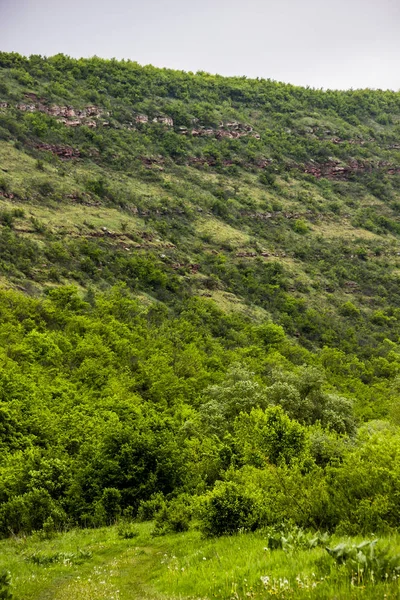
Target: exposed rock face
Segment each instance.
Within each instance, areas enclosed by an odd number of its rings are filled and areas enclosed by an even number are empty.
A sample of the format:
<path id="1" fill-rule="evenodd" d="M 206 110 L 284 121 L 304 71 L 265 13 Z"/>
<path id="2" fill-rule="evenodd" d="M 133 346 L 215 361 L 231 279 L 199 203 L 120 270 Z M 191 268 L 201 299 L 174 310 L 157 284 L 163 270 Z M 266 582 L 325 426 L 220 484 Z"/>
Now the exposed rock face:
<path id="1" fill-rule="evenodd" d="M 192 274 L 196 274 L 200 270 L 200 266 L 199 264 L 195 264 L 189 263 L 191 264 L 186 265 L 182 263 L 175 263 L 171 265 L 172 269 L 177 270 L 181 270 L 181 269 L 185 270 L 189 270 Z"/>
<path id="2" fill-rule="evenodd" d="M 221 122 L 216 129 L 202 126 L 195 128 L 189 129 L 185 127 L 180 127 L 179 132 L 183 135 L 190 135 L 194 137 L 214 137 L 217 139 L 237 139 L 246 136 L 250 136 L 260 140 L 260 135 L 254 131 L 251 125 L 239 123 L 240 122 Z"/>
<path id="3" fill-rule="evenodd" d="M 355 138 L 343 138 L 339 137 L 338 132 L 323 128 L 319 126 L 314 126 L 310 127 L 296 128 L 297 133 L 315 139 L 329 141 L 335 144 L 343 144 L 347 143 L 353 145 L 360 145 L 362 146 L 369 142 L 374 140 L 371 138 L 362 138 L 360 135 Z M 290 129 L 287 133 L 291 133 Z"/>
<path id="4" fill-rule="evenodd" d="M 167 116 L 161 116 L 161 115 L 154 118 L 153 117 L 153 122 L 163 124 L 169 127 L 173 127 L 174 123 L 172 118 Z"/>
<path id="5" fill-rule="evenodd" d="M 139 114 L 135 116 L 134 121 L 137 123 L 143 123 L 143 124 L 147 123 L 149 119 L 147 115 L 141 114 Z"/>
<path id="6" fill-rule="evenodd" d="M 34 112 L 37 110 L 35 104 L 28 104 L 20 103 L 15 107 L 19 110 L 26 112 Z"/>
<path id="7" fill-rule="evenodd" d="M 353 174 L 365 172 L 370 172 L 377 169 L 392 175 L 400 172 L 400 167 L 384 161 L 376 163 L 352 160 L 345 166 L 337 161 L 331 160 L 324 163 L 310 163 L 302 167 L 303 172 L 310 174 L 319 179 L 319 178 L 324 177 L 329 179 L 346 180 Z"/>
<path id="8" fill-rule="evenodd" d="M 65 119 L 61 119 L 61 123 L 62 122 L 68 127 L 77 127 L 81 125 L 82 124 L 80 120 L 79 119 L 69 120 Z"/>
<path id="9" fill-rule="evenodd" d="M 65 160 L 80 157 L 80 153 L 79 150 L 73 148 L 68 146 L 63 146 L 43 143 L 39 143 L 34 145 L 38 150 L 48 151 L 56 155 Z"/>
<path id="10" fill-rule="evenodd" d="M 61 122 L 68 127 L 78 127 L 82 125 L 92 128 L 96 128 L 99 122 L 104 126 L 110 127 L 110 121 L 100 121 L 100 117 L 109 117 L 109 113 L 98 107 L 93 105 L 80 110 L 76 109 L 71 106 L 47 105 L 46 99 L 40 99 L 33 93 L 24 95 L 32 102 L 26 103 L 18 103 L 16 107 L 19 110 L 25 112 L 41 112 L 57 118 Z M 178 132 L 183 135 L 198 137 L 213 137 L 217 139 L 237 139 L 242 137 L 249 136 L 260 139 L 260 134 L 254 132 L 252 126 L 235 121 L 231 122 L 221 122 L 218 128 L 205 127 L 198 125 L 198 119 L 192 119 L 194 128 L 179 127 Z M 138 114 L 133 117 L 133 122 L 122 126 L 128 130 L 136 130 L 135 125 L 142 124 L 146 124 L 150 122 L 149 116 L 145 114 Z M 171 117 L 164 115 L 158 115 L 151 120 L 151 122 L 173 128 L 175 123 Z M 6 103 L 1 103 L 0 108 L 7 108 L 10 106 Z"/>
<path id="11" fill-rule="evenodd" d="M 7 192 L 3 190 L 0 190 L 0 197 L 6 198 L 11 200 L 17 198 L 17 197 L 14 193 L 10 192 Z"/>
<path id="12" fill-rule="evenodd" d="M 312 221 L 320 218 L 324 216 L 322 213 L 315 213 L 310 210 L 303 212 L 284 212 L 280 211 L 270 212 L 255 212 L 241 211 L 241 216 L 249 218 L 253 220 L 260 220 L 265 221 L 285 218 L 286 219 L 300 219 L 304 218 Z"/>
<path id="13" fill-rule="evenodd" d="M 273 161 L 272 159 L 258 159 L 255 164 L 258 168 L 263 169 L 270 165 Z"/>
<path id="14" fill-rule="evenodd" d="M 242 252 L 238 252 L 234 255 L 238 258 L 254 258 L 258 256 L 261 256 L 265 258 L 272 257 L 286 257 L 286 253 L 282 252 L 278 253 L 262 251 L 258 252 L 240 251 Z"/>
<path id="15" fill-rule="evenodd" d="M 71 202 L 76 203 L 83 205 L 90 206 L 100 206 L 101 202 L 90 197 L 90 195 L 86 193 L 77 192 L 75 193 L 69 194 L 66 196 Z"/>
<path id="16" fill-rule="evenodd" d="M 39 112 L 47 114 L 56 118 L 66 126 L 71 127 L 77 127 L 83 125 L 85 125 L 91 128 L 97 128 L 98 120 L 101 116 L 109 116 L 109 113 L 96 106 L 91 105 L 81 110 L 73 108 L 72 106 L 64 106 L 54 105 L 48 106 L 45 99 L 40 99 L 39 101 L 35 94 L 25 94 L 26 97 L 32 100 L 38 100 L 36 103 L 17 103 L 16 108 L 24 112 Z M 5 106 L 7 109 L 8 105 Z"/>
<path id="17" fill-rule="evenodd" d="M 142 164 L 148 168 L 154 167 L 158 170 L 161 171 L 165 170 L 163 166 L 165 161 L 164 160 L 163 156 L 160 155 L 156 156 L 148 157 L 142 156 L 141 158 Z"/>
<path id="18" fill-rule="evenodd" d="M 188 164 L 193 165 L 197 165 L 202 166 L 206 165 L 211 166 L 216 166 L 218 163 L 216 159 L 209 157 L 189 157 L 188 162 Z M 222 166 L 231 166 L 235 164 L 233 160 L 227 159 L 223 159 L 219 164 L 222 164 Z"/>

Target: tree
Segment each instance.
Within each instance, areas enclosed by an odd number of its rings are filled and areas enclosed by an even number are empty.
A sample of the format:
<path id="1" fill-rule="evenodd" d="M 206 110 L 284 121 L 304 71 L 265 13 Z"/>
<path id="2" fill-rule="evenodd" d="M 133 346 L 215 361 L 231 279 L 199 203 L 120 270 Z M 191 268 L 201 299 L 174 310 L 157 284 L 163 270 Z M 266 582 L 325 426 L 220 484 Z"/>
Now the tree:
<path id="1" fill-rule="evenodd" d="M 301 460 L 305 458 L 308 446 L 306 428 L 295 421 L 291 420 L 279 406 L 269 407 L 264 411 L 258 408 L 252 409 L 250 414 L 242 413 L 235 421 L 234 428 L 235 432 L 234 437 L 238 452 L 242 457 L 245 463 L 261 468 L 270 463 L 277 465 L 282 464 L 290 465 L 294 459 Z"/>

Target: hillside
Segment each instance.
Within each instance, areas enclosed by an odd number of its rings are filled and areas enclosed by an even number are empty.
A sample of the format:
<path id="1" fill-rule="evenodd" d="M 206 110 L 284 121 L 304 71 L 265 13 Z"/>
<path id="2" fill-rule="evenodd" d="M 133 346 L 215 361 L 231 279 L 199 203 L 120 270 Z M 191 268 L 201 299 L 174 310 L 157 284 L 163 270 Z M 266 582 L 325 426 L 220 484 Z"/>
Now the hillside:
<path id="1" fill-rule="evenodd" d="M 0 463 L 0 533 L 4 535 L 108 524 L 119 518 L 155 519 L 158 533 L 198 527 L 209 536 L 273 526 L 289 521 L 297 526 L 350 534 L 395 531 L 399 519 L 400 403 L 400 93 L 367 90 L 343 92 L 306 89 L 271 81 L 178 72 L 125 61 L 0 54 L 0 424 L 2 457 Z"/>

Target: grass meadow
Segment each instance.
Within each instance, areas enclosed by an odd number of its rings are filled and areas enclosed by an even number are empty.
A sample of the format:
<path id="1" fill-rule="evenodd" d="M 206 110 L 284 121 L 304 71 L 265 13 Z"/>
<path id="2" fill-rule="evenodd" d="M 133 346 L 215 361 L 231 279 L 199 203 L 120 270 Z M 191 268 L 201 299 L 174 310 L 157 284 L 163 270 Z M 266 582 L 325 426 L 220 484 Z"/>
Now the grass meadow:
<path id="1" fill-rule="evenodd" d="M 400 590 L 397 576 L 392 574 L 382 581 L 376 581 L 373 571 L 364 576 L 362 569 L 352 573 L 343 565 L 338 565 L 323 546 L 307 549 L 293 548 L 269 550 L 266 535 L 261 532 L 209 539 L 204 538 L 196 531 L 152 537 L 152 524 L 146 523 L 130 527 L 126 532 L 116 526 L 99 529 L 73 530 L 46 540 L 41 533 L 28 537 L 15 537 L 1 542 L 0 565 L 11 573 L 13 600 L 49 599 L 60 600 L 238 600 L 276 598 L 345 599 L 349 598 L 378 599 L 400 598 Z M 378 541 L 395 553 L 400 547 L 400 536 L 394 536 Z M 332 538 L 329 543 L 335 545 L 345 538 Z"/>

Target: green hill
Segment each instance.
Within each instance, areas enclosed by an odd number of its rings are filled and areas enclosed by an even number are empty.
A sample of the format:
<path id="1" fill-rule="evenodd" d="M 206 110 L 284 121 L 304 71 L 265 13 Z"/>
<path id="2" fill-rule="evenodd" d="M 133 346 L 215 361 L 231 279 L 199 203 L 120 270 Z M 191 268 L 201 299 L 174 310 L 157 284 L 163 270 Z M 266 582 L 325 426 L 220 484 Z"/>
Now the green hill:
<path id="1" fill-rule="evenodd" d="M 0 534 L 5 535 L 76 526 L 101 526 L 122 518 L 156 519 L 156 532 L 180 531 L 196 525 L 210 536 L 274 526 L 289 521 L 297 526 L 352 534 L 396 529 L 399 517 L 400 405 L 400 93 L 364 90 L 342 92 L 307 89 L 270 81 L 178 72 L 125 61 L 0 54 L 0 445 Z"/>

